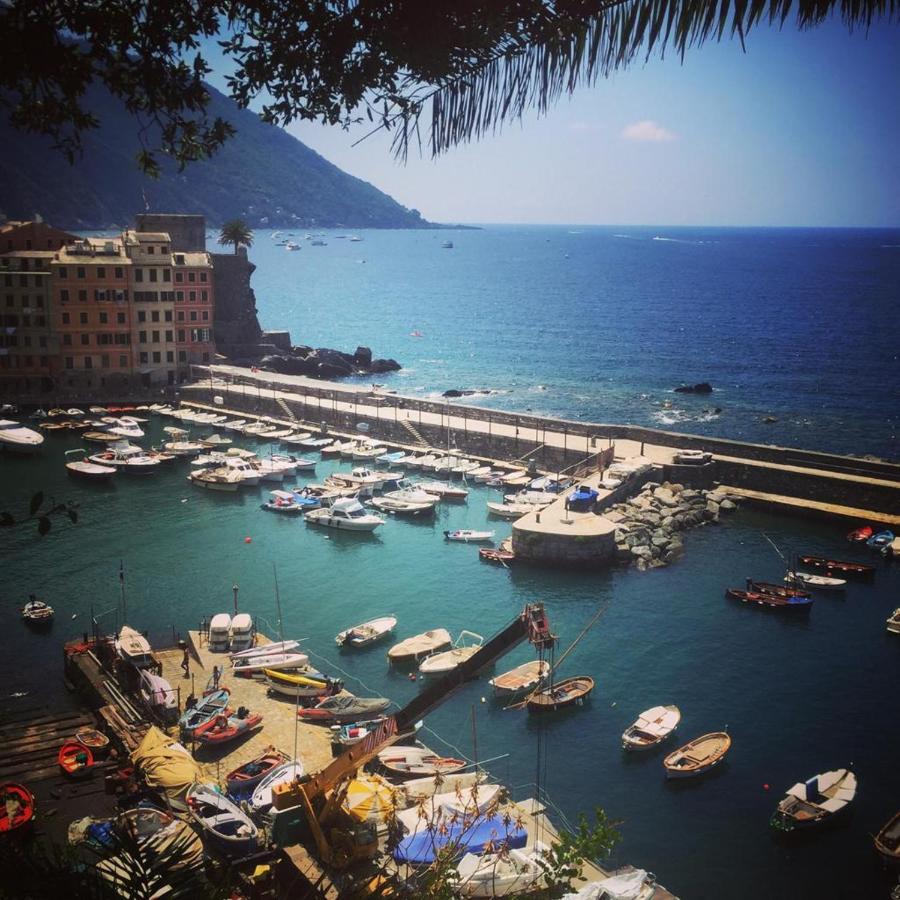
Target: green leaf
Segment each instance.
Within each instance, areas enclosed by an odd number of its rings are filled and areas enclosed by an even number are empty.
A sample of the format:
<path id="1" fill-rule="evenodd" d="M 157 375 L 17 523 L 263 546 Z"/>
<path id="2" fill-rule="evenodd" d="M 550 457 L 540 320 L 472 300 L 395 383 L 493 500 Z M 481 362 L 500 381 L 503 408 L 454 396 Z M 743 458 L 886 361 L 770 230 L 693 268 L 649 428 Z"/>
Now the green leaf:
<path id="1" fill-rule="evenodd" d="M 44 498 L 43 491 L 39 491 L 33 495 L 30 502 L 30 515 L 34 515 L 42 505 Z"/>
<path id="2" fill-rule="evenodd" d="M 52 529 L 52 523 L 48 516 L 41 516 L 38 520 L 38 531 L 41 536 L 45 536 Z"/>

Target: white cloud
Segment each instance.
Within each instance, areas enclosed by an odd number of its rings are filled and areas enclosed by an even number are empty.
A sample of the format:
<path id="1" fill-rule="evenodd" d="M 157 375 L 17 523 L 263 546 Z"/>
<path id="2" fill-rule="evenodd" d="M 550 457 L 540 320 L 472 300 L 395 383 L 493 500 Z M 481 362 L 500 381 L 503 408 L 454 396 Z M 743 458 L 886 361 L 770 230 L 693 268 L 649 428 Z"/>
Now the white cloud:
<path id="1" fill-rule="evenodd" d="M 668 142 L 676 139 L 677 135 L 671 131 L 651 120 L 642 120 L 626 126 L 621 133 L 621 137 L 627 140 L 643 142 Z"/>

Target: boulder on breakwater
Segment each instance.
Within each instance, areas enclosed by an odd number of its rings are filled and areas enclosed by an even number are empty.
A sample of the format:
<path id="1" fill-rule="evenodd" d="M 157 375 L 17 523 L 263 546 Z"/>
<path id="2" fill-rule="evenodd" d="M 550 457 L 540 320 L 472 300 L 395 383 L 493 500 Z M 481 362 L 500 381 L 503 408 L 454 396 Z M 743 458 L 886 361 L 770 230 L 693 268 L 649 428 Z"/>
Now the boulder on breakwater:
<path id="1" fill-rule="evenodd" d="M 641 571 L 665 566 L 675 561 L 685 550 L 679 533 L 712 522 L 717 522 L 721 513 L 728 513 L 737 507 L 737 499 L 719 490 L 706 491 L 689 489 L 680 484 L 648 482 L 638 494 L 623 502 L 605 509 L 603 515 L 615 524 L 616 557 L 620 562 L 633 565 Z"/>
<path id="2" fill-rule="evenodd" d="M 396 360 L 373 358 L 371 348 L 358 346 L 355 353 L 351 354 L 329 348 L 313 348 L 306 346 L 294 346 L 289 353 L 267 354 L 257 363 L 260 369 L 286 375 L 302 375 L 315 378 L 328 379 L 362 375 L 379 374 L 398 370 L 402 367 Z"/>

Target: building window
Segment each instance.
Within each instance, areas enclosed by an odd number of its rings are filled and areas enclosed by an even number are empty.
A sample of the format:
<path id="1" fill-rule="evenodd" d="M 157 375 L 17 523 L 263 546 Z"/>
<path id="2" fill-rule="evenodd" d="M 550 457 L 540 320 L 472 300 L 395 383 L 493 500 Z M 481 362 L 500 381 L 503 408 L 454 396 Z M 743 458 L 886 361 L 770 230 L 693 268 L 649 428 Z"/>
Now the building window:
<path id="1" fill-rule="evenodd" d="M 201 272 L 200 275 L 200 282 L 205 283 L 207 282 L 207 273 L 205 272 Z"/>
<path id="2" fill-rule="evenodd" d="M 35 325 L 38 327 L 46 327 L 46 319 L 44 315 L 39 315 L 35 317 Z"/>
<path id="3" fill-rule="evenodd" d="M 78 298 L 79 302 L 87 302 L 87 291 L 81 288 L 78 292 Z"/>
<path id="4" fill-rule="evenodd" d="M 202 313 L 202 320 L 204 321 L 208 321 L 209 319 L 209 314 L 208 310 L 203 310 Z"/>
<path id="5" fill-rule="evenodd" d="M 27 287 L 28 283 L 28 276 L 24 274 L 19 274 L 19 286 Z"/>
<path id="6" fill-rule="evenodd" d="M 71 346 L 72 342 L 72 335 L 68 333 L 64 333 L 62 337 L 63 337 L 63 346 Z"/>
<path id="7" fill-rule="evenodd" d="M 127 355 L 119 355 L 119 368 L 127 368 L 128 364 L 128 359 Z"/>
<path id="8" fill-rule="evenodd" d="M 189 302 L 196 302 L 196 300 L 197 296 L 196 291 L 192 290 L 193 291 L 189 291 Z"/>
<path id="9" fill-rule="evenodd" d="M 13 286 L 13 280 L 11 274 L 4 274 L 4 285 L 8 287 Z"/>
<path id="10" fill-rule="evenodd" d="M 106 271 L 105 267 L 97 267 L 96 272 L 96 277 L 99 279 L 106 279 Z"/>
<path id="11" fill-rule="evenodd" d="M 168 245 L 161 245 L 160 249 L 160 253 L 164 255 L 168 254 L 169 250 Z"/>
<path id="12" fill-rule="evenodd" d="M 93 361 L 91 356 L 85 356 L 84 359 L 84 369 L 93 369 Z"/>
<path id="13" fill-rule="evenodd" d="M 108 324 L 108 314 L 105 312 L 99 312 L 99 320 L 100 324 Z"/>
<path id="14" fill-rule="evenodd" d="M 185 342 L 185 330 L 179 329 L 177 333 L 177 340 L 182 343 Z"/>
<path id="15" fill-rule="evenodd" d="M 183 350 L 178 350 L 178 356 L 179 362 L 187 362 L 187 353 Z"/>
<path id="16" fill-rule="evenodd" d="M 122 267 L 115 267 L 114 271 L 114 275 L 116 279 L 122 279 L 124 276 L 124 271 Z"/>
<path id="17" fill-rule="evenodd" d="M 153 245 L 147 245 L 146 250 L 146 252 L 150 255 L 154 255 L 155 253 L 155 249 Z"/>
<path id="18" fill-rule="evenodd" d="M 146 343 L 147 341 L 147 332 L 145 331 L 140 331 L 139 334 L 139 343 Z"/>
<path id="19" fill-rule="evenodd" d="M 207 302 L 208 300 L 208 291 L 202 289 L 201 294 L 201 301 L 203 302 Z"/>
<path id="20" fill-rule="evenodd" d="M 139 311 L 138 312 L 138 322 L 141 323 L 146 322 L 146 312 L 142 310 L 141 310 Z"/>
<path id="21" fill-rule="evenodd" d="M 171 343 L 173 340 L 173 332 L 170 330 L 166 330 L 165 335 L 165 339 L 167 343 Z"/>
<path id="22" fill-rule="evenodd" d="M 76 272 L 78 278 L 83 280 L 86 276 L 86 271 L 84 266 L 78 266 Z"/>
<path id="23" fill-rule="evenodd" d="M 66 266 L 60 266 L 57 271 L 58 277 L 61 279 L 67 279 L 68 275 Z"/>
<path id="24" fill-rule="evenodd" d="M 90 341 L 90 335 L 87 333 L 82 333 L 80 336 L 82 346 L 83 345 L 89 345 Z"/>
<path id="25" fill-rule="evenodd" d="M 14 307 L 15 305 L 14 295 L 6 295 L 6 306 L 10 308 Z"/>
<path id="26" fill-rule="evenodd" d="M 176 272 L 175 277 L 175 282 L 178 283 L 183 283 L 184 278 L 183 277 L 183 273 L 181 272 Z"/>
<path id="27" fill-rule="evenodd" d="M 174 361 L 174 352 L 172 351 L 167 351 L 166 354 L 166 362 L 169 363 L 173 363 Z"/>
<path id="28" fill-rule="evenodd" d="M 65 324 L 70 324 L 70 315 L 68 312 L 64 312 L 63 314 L 62 312 L 62 323 Z"/>
<path id="29" fill-rule="evenodd" d="M 35 300 L 37 308 L 41 308 L 41 310 L 44 306 L 44 298 L 41 296 L 36 296 Z"/>
<path id="30" fill-rule="evenodd" d="M 65 357 L 65 368 L 70 370 L 74 368 L 74 359 L 71 357 Z"/>
<path id="31" fill-rule="evenodd" d="M 188 275 L 188 281 L 192 283 L 196 281 L 196 276 L 194 272 L 189 272 Z"/>
<path id="32" fill-rule="evenodd" d="M 192 322 L 196 322 L 197 320 L 197 313 L 195 310 L 191 310 L 190 313 L 190 321 Z"/>
<path id="33" fill-rule="evenodd" d="M 140 352 L 139 359 L 141 364 L 148 364 L 148 352 Z"/>
<path id="34" fill-rule="evenodd" d="M 130 334 L 126 333 L 116 333 L 115 336 L 115 344 L 120 345 L 129 345 L 131 342 L 130 338 Z"/>
<path id="35" fill-rule="evenodd" d="M 154 267 L 149 270 L 149 282 L 157 282 L 158 278 L 158 272 Z"/>
<path id="36" fill-rule="evenodd" d="M 101 357 L 101 368 L 110 368 L 110 358 L 108 354 L 102 354 Z"/>
<path id="37" fill-rule="evenodd" d="M 151 312 L 151 321 L 153 322 L 157 322 L 157 324 L 160 320 L 159 311 L 155 310 Z"/>
<path id="38" fill-rule="evenodd" d="M 60 292 L 60 301 L 64 303 L 69 301 L 69 291 L 66 289 L 62 289 Z"/>
<path id="39" fill-rule="evenodd" d="M 39 345 L 42 349 L 47 347 L 47 340 L 46 336 L 41 335 L 43 336 L 39 336 Z"/>
<path id="40" fill-rule="evenodd" d="M 161 363 L 161 351 L 154 351 L 152 354 L 152 358 L 154 363 Z"/>
<path id="41" fill-rule="evenodd" d="M 154 330 L 153 332 L 152 330 L 152 342 L 155 343 L 159 343 L 160 341 L 160 333 L 158 330 Z"/>
<path id="42" fill-rule="evenodd" d="M 171 282 L 171 269 L 165 268 L 162 273 L 163 277 L 162 280 L 166 282 Z"/>
<path id="43" fill-rule="evenodd" d="M 79 314 L 79 318 L 80 324 L 88 324 L 88 317 L 87 313 L 83 312 Z"/>
<path id="44" fill-rule="evenodd" d="M 47 356 L 42 355 L 40 358 L 40 365 L 43 367 L 48 367 L 49 363 L 49 360 Z"/>
<path id="45" fill-rule="evenodd" d="M 117 323 L 119 324 L 123 324 L 126 322 L 126 318 L 125 313 L 121 312 L 117 313 Z"/>
<path id="46" fill-rule="evenodd" d="M 183 302 L 184 300 L 184 292 L 182 291 L 177 291 L 175 292 L 176 296 L 176 301 Z"/>
<path id="47" fill-rule="evenodd" d="M 138 268 L 134 270 L 135 282 L 143 282 L 143 270 Z"/>
<path id="48" fill-rule="evenodd" d="M 165 310 L 164 313 L 164 320 L 167 322 L 172 322 L 172 310 Z"/>
<path id="49" fill-rule="evenodd" d="M 179 310 L 176 315 L 177 321 L 181 322 L 185 321 L 185 316 L 184 311 Z"/>

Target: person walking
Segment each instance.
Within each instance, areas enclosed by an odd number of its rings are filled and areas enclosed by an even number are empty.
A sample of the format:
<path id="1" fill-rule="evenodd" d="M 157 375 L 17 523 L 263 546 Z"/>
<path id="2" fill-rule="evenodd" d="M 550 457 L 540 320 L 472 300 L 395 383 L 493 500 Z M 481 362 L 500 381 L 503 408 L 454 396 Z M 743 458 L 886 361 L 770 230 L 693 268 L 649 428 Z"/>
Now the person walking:
<path id="1" fill-rule="evenodd" d="M 183 658 L 181 663 L 181 667 L 184 673 L 183 677 L 186 679 L 190 677 L 190 653 L 188 647 L 184 645 Z"/>

